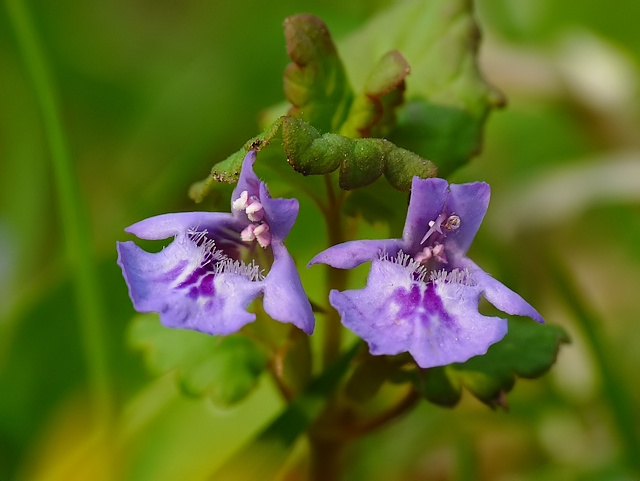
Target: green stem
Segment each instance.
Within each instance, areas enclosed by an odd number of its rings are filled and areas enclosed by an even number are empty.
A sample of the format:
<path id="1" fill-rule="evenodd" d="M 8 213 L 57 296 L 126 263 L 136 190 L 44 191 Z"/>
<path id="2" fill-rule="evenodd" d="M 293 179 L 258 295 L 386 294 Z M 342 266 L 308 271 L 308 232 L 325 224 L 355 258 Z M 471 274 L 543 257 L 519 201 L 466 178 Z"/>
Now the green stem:
<path id="1" fill-rule="evenodd" d="M 349 438 L 356 438 L 372 432 L 388 424 L 409 412 L 422 398 L 416 390 L 412 389 L 396 404 L 391 406 L 385 411 L 361 424 L 348 427 L 346 430 Z"/>
<path id="2" fill-rule="evenodd" d="M 309 439 L 311 452 L 309 476 L 309 481 L 338 481 L 341 479 L 342 467 L 342 460 L 345 442 L 335 439 L 310 436 Z"/>
<path id="3" fill-rule="evenodd" d="M 323 211 L 327 225 L 328 239 L 329 247 L 344 242 L 344 235 L 341 215 L 342 199 L 336 196 L 332 184 L 331 177 L 325 174 L 325 183 L 327 190 L 328 204 L 328 208 Z M 339 313 L 334 309 L 330 307 L 327 310 L 325 325 L 322 358 L 324 367 L 331 365 L 338 356 L 340 351 L 342 332 L 341 322 Z M 326 278 L 327 292 L 332 289 L 343 290 L 346 288 L 348 271 L 327 266 L 327 273 Z"/>
<path id="4" fill-rule="evenodd" d="M 21 0 L 6 0 L 6 7 L 27 72 L 32 82 L 50 152 L 56 190 L 64 235 L 66 254 L 75 283 L 76 299 L 93 398 L 96 421 L 108 423 L 111 415 L 110 383 L 101 306 L 86 216 L 82 208 L 86 203 L 81 197 L 71 161 L 62 124 L 59 105 L 53 80 L 27 7 Z"/>
<path id="5" fill-rule="evenodd" d="M 574 284 L 560 263 L 556 261 L 551 264 L 551 270 L 555 279 L 560 295 L 565 301 L 567 305 L 574 313 L 597 361 L 603 383 L 603 390 L 605 398 L 608 402 L 615 421 L 618 432 L 623 442 L 625 461 L 628 466 L 640 471 L 640 436 L 638 432 L 638 420 L 635 407 L 630 394 L 626 388 L 624 383 L 617 374 L 619 371 L 611 354 L 615 351 L 608 346 L 605 335 L 600 327 L 603 323 L 591 309 L 580 295 L 578 287 Z"/>
<path id="6" fill-rule="evenodd" d="M 455 452 L 456 450 L 456 468 L 455 481 L 473 481 L 479 479 L 480 475 L 478 467 L 478 457 L 475 449 L 473 436 L 470 433 L 460 430 L 456 437 Z"/>

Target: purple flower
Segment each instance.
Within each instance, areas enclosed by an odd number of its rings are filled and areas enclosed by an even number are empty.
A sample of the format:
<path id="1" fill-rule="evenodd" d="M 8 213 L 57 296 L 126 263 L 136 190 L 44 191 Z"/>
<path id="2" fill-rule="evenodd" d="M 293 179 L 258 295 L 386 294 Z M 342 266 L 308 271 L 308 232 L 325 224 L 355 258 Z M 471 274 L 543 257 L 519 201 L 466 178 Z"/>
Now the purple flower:
<path id="1" fill-rule="evenodd" d="M 131 241 L 118 243 L 118 263 L 122 269 L 135 309 L 141 312 L 158 312 L 164 326 L 191 329 L 214 335 L 223 335 L 235 332 L 256 318 L 255 314 L 247 312 L 247 306 L 262 293 L 264 311 L 276 321 L 292 323 L 310 335 L 314 328 L 314 318 L 309 301 L 304 291 L 294 262 L 283 243 L 297 217 L 299 206 L 297 199 L 271 198 L 266 186 L 252 171 L 257 154 L 252 150 L 245 158 L 238 183 L 232 193 L 232 213 L 206 212 L 193 212 L 166 214 L 146 219 L 125 229 L 141 239 L 156 240 L 174 237 L 173 241 L 159 253 L 146 252 Z M 266 276 L 262 266 L 263 260 L 274 259 Z"/>
<path id="2" fill-rule="evenodd" d="M 340 313 L 343 324 L 369 343 L 370 353 L 378 355 L 393 355 L 408 351 L 420 367 L 425 368 L 465 361 L 474 356 L 486 353 L 489 346 L 503 338 L 507 331 L 507 320 L 496 317 L 486 317 L 477 311 L 481 295 L 504 313 L 531 317 L 540 323 L 544 322 L 540 314 L 517 294 L 483 271 L 465 255 L 481 223 L 489 203 L 490 189 L 486 183 L 449 184 L 443 179 L 421 179 L 414 177 L 412 184 L 412 192 L 402 239 L 370 240 L 351 241 L 331 247 L 314 257 L 309 265 L 322 263 L 347 270 L 368 261 L 372 263 L 366 287 L 360 290 L 330 291 L 330 302 Z"/>

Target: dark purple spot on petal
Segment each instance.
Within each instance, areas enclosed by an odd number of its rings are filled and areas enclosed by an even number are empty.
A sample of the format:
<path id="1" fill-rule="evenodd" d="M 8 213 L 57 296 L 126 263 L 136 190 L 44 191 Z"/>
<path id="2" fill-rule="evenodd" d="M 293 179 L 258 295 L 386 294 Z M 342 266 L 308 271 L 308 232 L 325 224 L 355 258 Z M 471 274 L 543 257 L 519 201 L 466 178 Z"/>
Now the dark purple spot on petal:
<path id="1" fill-rule="evenodd" d="M 169 271 L 161 275 L 156 281 L 163 282 L 170 282 L 174 280 L 183 272 L 185 268 L 188 264 L 188 260 L 181 260 L 179 264 Z"/>
<path id="2" fill-rule="evenodd" d="M 202 280 L 199 287 L 199 291 L 201 296 L 209 297 L 213 296 L 214 292 L 214 277 L 216 276 L 212 273 L 205 276 Z"/>
<path id="3" fill-rule="evenodd" d="M 208 265 L 198 267 L 182 282 L 176 287 L 183 288 L 187 287 L 196 283 L 205 275 L 210 272 L 214 268 L 210 264 L 206 264 Z"/>
<path id="4" fill-rule="evenodd" d="M 413 316 L 416 309 L 419 305 L 420 299 L 421 298 L 420 287 L 416 282 L 411 287 L 409 293 L 403 288 L 397 290 L 395 294 L 396 296 L 396 301 L 400 306 L 400 310 L 397 315 L 398 318 L 405 319 Z"/>
<path id="5" fill-rule="evenodd" d="M 423 327 L 428 328 L 432 327 L 436 328 L 440 326 L 452 330 L 458 329 L 455 321 L 446 310 L 441 299 L 436 292 L 434 284 L 431 282 L 425 284 L 416 282 L 411 285 L 410 289 L 400 288 L 395 291 L 392 297 L 393 301 L 399 308 L 395 319 L 404 321 L 414 325 L 419 322 Z M 434 320 L 437 324 L 432 326 Z"/>
<path id="6" fill-rule="evenodd" d="M 449 315 L 445 309 L 441 299 L 437 294 L 433 282 L 427 284 L 422 300 L 422 304 L 426 312 L 433 313 L 430 317 L 431 317 L 435 314 L 440 321 L 442 325 L 450 329 L 455 327 L 455 322 Z"/>

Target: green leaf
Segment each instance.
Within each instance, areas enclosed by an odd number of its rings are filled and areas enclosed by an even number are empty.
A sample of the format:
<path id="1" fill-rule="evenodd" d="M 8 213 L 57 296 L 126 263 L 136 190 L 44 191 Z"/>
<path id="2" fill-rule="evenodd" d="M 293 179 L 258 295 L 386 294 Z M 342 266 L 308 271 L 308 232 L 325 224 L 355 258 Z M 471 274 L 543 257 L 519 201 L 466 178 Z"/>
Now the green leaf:
<path id="1" fill-rule="evenodd" d="M 225 462 L 223 466 L 209 479 L 213 481 L 252 481 L 260 479 L 274 479 L 279 470 L 290 455 L 293 444 L 307 429 L 320 414 L 330 396 L 348 369 L 351 361 L 361 346 L 360 340 L 353 347 L 346 352 L 332 365 L 310 384 L 309 388 L 288 405 L 274 421 L 252 441 Z"/>
<path id="2" fill-rule="evenodd" d="M 345 384 L 344 392 L 348 398 L 359 403 L 363 403 L 371 399 L 378 392 L 389 376 L 394 366 L 389 361 L 388 356 L 373 356 L 367 354 L 357 365 Z"/>
<path id="3" fill-rule="evenodd" d="M 476 59 L 479 38 L 478 29 L 473 17 L 473 2 L 466 0 L 431 0 L 427 1 L 400 1 L 371 19 L 369 23 L 340 44 L 340 50 L 350 77 L 355 85 L 363 85 L 367 76 L 367 66 L 372 64 L 385 53 L 393 49 L 399 50 L 411 66 L 411 74 L 406 80 L 406 96 L 408 103 L 400 109 L 397 128 L 389 134 L 390 140 L 435 162 L 442 177 L 469 160 L 480 148 L 482 126 L 490 108 L 502 104 L 503 98 L 486 83 L 479 72 Z"/>
<path id="4" fill-rule="evenodd" d="M 437 170 L 434 164 L 409 151 L 399 148 L 385 139 L 352 139 L 341 135 L 329 133 L 322 134 L 311 125 L 294 117 L 281 117 L 262 133 L 251 139 L 237 152 L 214 166 L 209 177 L 192 185 L 189 194 L 191 198 L 200 203 L 210 191 L 215 181 L 224 182 L 234 182 L 238 179 L 244 157 L 248 151 L 265 149 L 274 139 L 281 135 L 288 162 L 294 170 L 305 175 L 323 175 L 340 168 L 339 183 L 341 188 L 347 190 L 354 189 L 371 184 L 384 173 L 387 179 L 394 188 L 403 191 L 410 191 L 412 176 L 424 178 L 435 177 Z"/>
<path id="5" fill-rule="evenodd" d="M 460 399 L 462 392 L 462 385 L 459 379 L 448 374 L 446 365 L 425 370 L 416 370 L 415 374 L 416 378 L 416 384 L 424 397 L 428 400 L 436 404 L 447 407 L 452 407 L 456 405 Z"/>
<path id="6" fill-rule="evenodd" d="M 51 420 L 60 414 L 60 407 L 78 395 L 85 397 L 87 393 L 86 369 L 77 311 L 75 307 L 75 292 L 68 271 L 56 276 L 43 270 L 36 284 L 24 287 L 17 295 L 17 305 L 22 306 L 0 320 L 0 422 L 0 479 L 15 479 L 18 466 L 30 461 L 29 453 L 35 439 L 51 426 Z M 122 272 L 115 262 L 114 257 L 110 256 L 98 265 L 101 284 L 109 295 L 110 302 L 105 306 L 111 327 L 101 340 L 108 351 L 116 391 L 124 396 L 129 396 L 138 391 L 145 378 L 138 359 L 123 345 L 121 337 L 130 318 L 131 309 L 126 287 L 122 279 Z"/>
<path id="7" fill-rule="evenodd" d="M 445 177 L 470 160 L 472 156 L 480 152 L 484 118 L 478 119 L 466 110 L 430 102 L 424 99 L 413 99 L 405 104 L 398 112 L 397 128 L 390 134 L 390 138 L 399 145 L 432 159 L 437 166 L 441 177 Z"/>
<path id="8" fill-rule="evenodd" d="M 410 67 L 406 60 L 396 49 L 384 55 L 374 67 L 366 81 L 363 93 L 357 96 L 352 104 L 346 120 L 339 133 L 349 137 L 383 137 L 395 126 L 396 116 L 396 108 L 400 106 L 404 100 L 405 78 L 410 73 Z"/>
<path id="9" fill-rule="evenodd" d="M 296 395 L 303 391 L 307 386 L 311 379 L 312 365 L 312 355 L 310 341 L 310 337 L 302 331 L 298 329 L 292 329 L 286 341 L 277 351 L 272 362 L 274 369 L 277 373 L 282 388 L 288 393 L 289 397 Z"/>
<path id="10" fill-rule="evenodd" d="M 427 178 L 436 176 L 436 168 L 432 163 L 411 152 L 399 148 L 385 139 L 353 139 L 332 133 L 322 134 L 311 125 L 292 117 L 285 117 L 282 126 L 282 136 L 288 161 L 295 170 L 306 175 L 326 174 L 340 168 L 339 184 L 342 189 L 348 190 L 363 187 L 372 183 L 384 173 L 392 186 L 401 191 L 409 191 L 413 176 Z"/>
<path id="11" fill-rule="evenodd" d="M 383 153 L 382 157 L 385 161 L 385 168 L 384 172 L 385 176 L 391 185 L 398 190 L 405 192 L 410 191 L 413 177 L 428 178 L 435 177 L 438 173 L 438 168 L 433 162 L 426 160 L 416 153 L 398 147 L 386 140 L 381 140 L 386 145 L 393 146 Z"/>
<path id="12" fill-rule="evenodd" d="M 383 222 L 389 225 L 391 236 L 401 237 L 406 214 L 408 199 L 407 194 L 392 188 L 390 184 L 383 179 L 380 179 L 370 185 L 354 191 L 346 198 L 344 206 L 344 212 L 348 215 L 353 217 L 360 216 L 369 223 Z"/>
<path id="13" fill-rule="evenodd" d="M 250 339 L 240 335 L 234 335 L 223 337 L 215 337 L 192 331 L 167 328 L 161 325 L 156 314 L 143 314 L 135 317 L 131 324 L 128 337 L 131 345 L 144 352 L 147 366 L 155 375 L 161 375 L 173 370 L 177 372 L 178 381 L 185 393 L 196 396 L 208 396 L 217 406 L 228 407 L 242 400 L 253 390 L 266 366 L 266 357 Z"/>
<path id="14" fill-rule="evenodd" d="M 254 150 L 259 151 L 267 147 L 274 138 L 278 136 L 284 117 L 281 117 L 276 120 L 260 134 L 247 141 L 240 150 L 232 154 L 224 160 L 219 162 L 214 165 L 209 176 L 205 179 L 194 183 L 190 188 L 189 193 L 189 197 L 197 203 L 201 202 L 211 190 L 215 182 L 236 183 L 239 177 L 243 161 L 245 157 L 250 150 Z"/>
<path id="15" fill-rule="evenodd" d="M 351 102 L 352 95 L 343 66 L 332 40 L 328 29 L 322 20 L 310 14 L 301 14 L 286 18 L 284 25 L 287 51 L 292 61 L 286 68 L 284 74 L 284 87 L 285 95 L 292 105 L 289 114 L 304 120 L 323 132 L 334 131 L 343 123 L 347 108 Z"/>
<path id="16" fill-rule="evenodd" d="M 569 338 L 563 329 L 557 326 L 541 325 L 529 319 L 509 320 L 509 331 L 503 340 L 491 346 L 485 355 L 474 357 L 463 363 L 455 363 L 447 366 L 423 370 L 416 384 L 418 388 L 429 401 L 446 406 L 453 406 L 458 402 L 461 394 L 461 386 L 465 386 L 475 397 L 492 407 L 501 406 L 506 407 L 504 395 L 512 389 L 517 377 L 528 378 L 536 378 L 546 373 L 555 362 L 560 344 L 569 342 Z"/>

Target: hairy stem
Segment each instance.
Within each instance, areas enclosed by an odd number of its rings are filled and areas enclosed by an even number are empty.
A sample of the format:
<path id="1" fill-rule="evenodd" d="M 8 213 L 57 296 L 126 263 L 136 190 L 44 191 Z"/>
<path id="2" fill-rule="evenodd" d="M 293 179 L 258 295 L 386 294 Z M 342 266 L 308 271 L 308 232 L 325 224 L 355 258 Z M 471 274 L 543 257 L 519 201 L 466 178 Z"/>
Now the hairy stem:
<path id="1" fill-rule="evenodd" d="M 103 426 L 108 426 L 111 415 L 110 380 L 104 332 L 103 314 L 92 252 L 88 225 L 85 213 L 82 208 L 86 204 L 80 194 L 64 132 L 56 89 L 41 45 L 26 6 L 21 0 L 7 0 L 6 6 L 24 64 L 33 86 L 50 152 L 56 194 L 61 217 L 67 258 L 75 285 L 77 309 L 93 398 L 93 406 L 97 420 Z"/>

